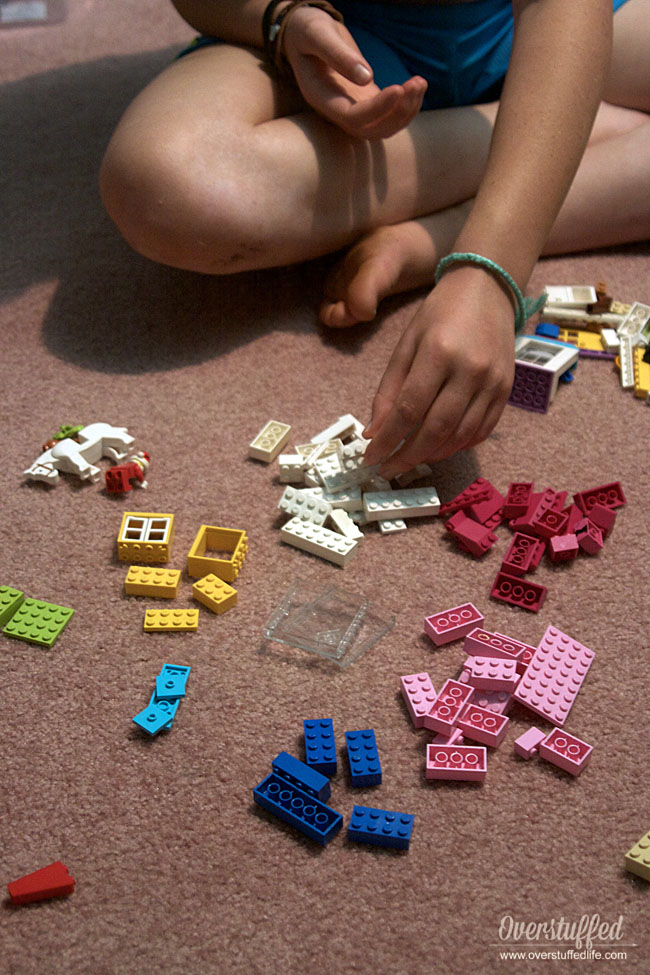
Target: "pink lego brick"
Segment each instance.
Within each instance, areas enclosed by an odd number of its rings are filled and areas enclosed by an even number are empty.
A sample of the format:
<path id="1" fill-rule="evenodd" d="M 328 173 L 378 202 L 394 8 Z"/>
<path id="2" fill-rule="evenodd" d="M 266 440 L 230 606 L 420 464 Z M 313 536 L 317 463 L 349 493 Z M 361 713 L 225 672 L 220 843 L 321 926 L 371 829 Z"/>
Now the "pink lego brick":
<path id="1" fill-rule="evenodd" d="M 521 643 L 520 645 L 524 647 L 523 653 L 517 657 L 517 671 L 520 675 L 524 673 L 535 653 L 537 648 L 527 644 Z M 494 636 L 509 640 L 512 640 L 508 636 L 500 633 L 495 633 Z"/>
<path id="2" fill-rule="evenodd" d="M 560 562 L 569 561 L 577 557 L 579 550 L 578 540 L 574 533 L 554 536 L 548 540 L 547 549 L 550 559 L 554 562 Z"/>
<path id="3" fill-rule="evenodd" d="M 466 637 L 463 646 L 465 653 L 471 656 L 475 655 L 479 656 L 518 660 L 523 656 L 526 645 L 518 641 L 491 632 L 476 626 Z"/>
<path id="4" fill-rule="evenodd" d="M 613 528 L 616 518 L 616 510 L 606 507 L 599 503 L 595 503 L 591 508 L 588 516 L 589 520 L 601 529 L 604 538 L 607 538 Z"/>
<path id="5" fill-rule="evenodd" d="M 497 599 L 533 612 L 539 611 L 545 600 L 547 593 L 546 587 L 532 583 L 500 571 L 495 578 L 490 594 L 491 598 Z"/>
<path id="6" fill-rule="evenodd" d="M 449 734 L 456 723 L 458 718 L 464 707 L 468 703 L 472 693 L 472 687 L 452 679 L 448 679 L 443 686 L 437 698 L 429 712 L 424 718 L 424 727 L 445 734 Z"/>
<path id="7" fill-rule="evenodd" d="M 484 479 L 479 477 L 458 495 L 441 506 L 439 513 L 440 516 L 445 517 L 470 506 L 476 502 L 488 499 L 494 489 L 490 482 Z"/>
<path id="8" fill-rule="evenodd" d="M 589 515 L 591 509 L 595 504 L 599 504 L 605 507 L 615 509 L 624 505 L 626 501 L 620 482 L 613 482 L 608 484 L 577 493 L 573 495 L 574 500 L 584 513 L 584 514 Z"/>
<path id="9" fill-rule="evenodd" d="M 539 753 L 540 757 L 575 776 L 579 775 L 589 763 L 593 750 L 592 746 L 560 729 L 556 728 L 539 743 Z"/>
<path id="10" fill-rule="evenodd" d="M 521 576 L 537 568 L 543 554 L 545 546 L 543 541 L 539 538 L 530 536 L 520 532 L 516 532 L 503 560 L 501 569 L 511 575 Z"/>
<path id="11" fill-rule="evenodd" d="M 475 688 L 490 690 L 500 690 L 512 693 L 519 679 L 516 670 L 516 661 L 512 659 L 470 656 L 467 662 L 467 667 L 469 674 L 469 684 Z"/>
<path id="12" fill-rule="evenodd" d="M 463 712 L 458 722 L 458 728 L 464 733 L 465 737 L 484 745 L 496 748 L 500 745 L 506 733 L 510 718 L 482 707 L 474 703 L 470 702 Z"/>
<path id="13" fill-rule="evenodd" d="M 605 506 L 599 503 L 595 503 L 590 509 L 588 517 L 590 521 L 596 525 L 601 529 L 604 539 L 608 536 L 613 529 L 616 518 L 616 510 Z"/>
<path id="14" fill-rule="evenodd" d="M 503 510 L 504 517 L 508 519 L 519 517 L 525 514 L 531 499 L 533 491 L 533 482 L 511 482 L 504 501 Z"/>
<path id="15" fill-rule="evenodd" d="M 580 549 L 590 555 L 597 555 L 603 547 L 603 534 L 600 528 L 588 519 L 586 517 L 576 528 L 576 537 Z"/>
<path id="16" fill-rule="evenodd" d="M 472 603 L 466 603 L 459 606 L 425 618 L 425 632 L 437 646 L 441 646 L 463 637 L 475 627 L 483 622 L 484 618 Z"/>
<path id="17" fill-rule="evenodd" d="M 505 714 L 509 711 L 512 701 L 512 694 L 504 691 L 493 691 L 474 688 L 468 703 L 473 704 L 497 714 Z M 464 667 L 457 679 L 460 683 L 469 684 L 469 671 L 467 667 Z"/>
<path id="18" fill-rule="evenodd" d="M 423 727 L 424 718 L 433 705 L 437 695 L 428 673 L 419 673 L 400 677 L 402 694 L 415 727 L 419 728 Z"/>
<path id="19" fill-rule="evenodd" d="M 446 745 L 463 744 L 464 740 L 461 730 L 457 726 L 448 734 L 437 733 L 432 739 L 430 743 L 435 744 Z"/>
<path id="20" fill-rule="evenodd" d="M 564 724 L 594 657 L 594 652 L 553 626 L 549 625 L 526 671 L 522 676 L 514 692 L 514 698 L 531 710 L 560 727 Z"/>
<path id="21" fill-rule="evenodd" d="M 533 726 L 515 740 L 514 745 L 515 754 L 525 759 L 529 759 L 538 752 L 540 743 L 546 736 L 545 732 Z"/>
<path id="22" fill-rule="evenodd" d="M 482 746 L 450 746 L 431 744 L 427 746 L 426 779 L 450 779 L 472 781 L 484 781 L 487 770 L 486 748 Z"/>
<path id="23" fill-rule="evenodd" d="M 463 549 L 476 557 L 480 557 L 486 553 L 497 540 L 496 535 L 488 528 L 469 518 L 464 512 L 459 511 L 446 522 L 445 527 L 461 545 Z"/>

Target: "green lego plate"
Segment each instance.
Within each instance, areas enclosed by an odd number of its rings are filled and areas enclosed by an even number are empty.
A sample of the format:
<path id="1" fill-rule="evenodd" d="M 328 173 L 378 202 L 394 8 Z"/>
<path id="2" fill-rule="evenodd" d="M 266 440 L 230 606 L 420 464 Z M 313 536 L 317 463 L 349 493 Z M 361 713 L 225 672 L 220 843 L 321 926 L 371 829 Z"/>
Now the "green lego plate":
<path id="1" fill-rule="evenodd" d="M 22 603 L 25 597 L 23 592 L 8 586 L 2 585 L 0 588 L 0 626 L 4 626 L 14 615 Z"/>
<path id="2" fill-rule="evenodd" d="M 2 632 L 7 636 L 46 647 L 51 647 L 65 627 L 74 613 L 73 609 L 30 598 L 26 598 L 4 628 Z"/>

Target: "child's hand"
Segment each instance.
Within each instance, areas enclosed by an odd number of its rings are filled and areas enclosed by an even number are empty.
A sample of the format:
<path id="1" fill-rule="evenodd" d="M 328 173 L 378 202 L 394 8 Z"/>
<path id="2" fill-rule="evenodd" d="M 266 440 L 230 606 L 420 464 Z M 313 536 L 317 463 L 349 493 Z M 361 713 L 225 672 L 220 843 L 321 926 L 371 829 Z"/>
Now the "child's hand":
<path id="1" fill-rule="evenodd" d="M 413 77 L 402 85 L 393 85 L 382 90 L 372 81 L 372 71 L 347 29 L 319 8 L 304 6 L 292 13 L 286 27 L 284 38 L 284 52 L 304 98 L 316 111 L 354 138 L 371 140 L 387 138 L 407 126 L 420 110 L 427 83 L 421 77 Z"/>
<path id="2" fill-rule="evenodd" d="M 419 309 L 397 344 L 373 402 L 371 420 L 363 435 L 372 440 L 364 456 L 368 465 L 385 461 L 379 473 L 389 479 L 421 462 L 436 461 L 485 439 L 498 421 L 510 393 L 514 376 L 514 319 L 511 301 L 500 285 L 489 273 L 477 268 L 461 266 L 447 272 Z M 404 438 L 409 438 L 394 455 L 389 457 Z"/>

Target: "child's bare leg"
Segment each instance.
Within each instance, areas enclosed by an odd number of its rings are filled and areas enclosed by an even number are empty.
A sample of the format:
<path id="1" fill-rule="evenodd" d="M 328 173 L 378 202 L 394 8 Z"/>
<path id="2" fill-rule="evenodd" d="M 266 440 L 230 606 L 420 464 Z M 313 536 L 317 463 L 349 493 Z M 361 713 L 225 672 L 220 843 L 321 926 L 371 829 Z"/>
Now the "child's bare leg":
<path id="1" fill-rule="evenodd" d="M 174 266 L 215 274 L 293 263 L 340 249 L 373 228 L 445 208 L 471 196 L 478 186 L 487 156 L 492 127 L 485 108 L 452 109 L 418 115 L 410 126 L 388 139 L 376 142 L 356 141 L 303 105 L 296 94 L 277 84 L 266 71 L 257 52 L 224 44 L 199 50 L 174 63 L 142 93 L 125 113 L 107 150 L 100 181 L 105 206 L 130 243 L 148 257 Z"/>
<path id="2" fill-rule="evenodd" d="M 650 198 L 647 191 L 650 178 L 650 118 L 644 114 L 603 104 L 596 121 L 589 144 L 575 179 L 545 246 L 543 254 L 563 253 L 611 245 L 650 237 Z M 451 250 L 472 205 L 470 200 L 425 217 L 374 230 L 355 244 L 329 276 L 325 286 L 325 298 L 320 311 L 321 321 L 333 327 L 343 327 L 374 319 L 379 302 L 386 296 L 432 284 L 437 262 Z"/>

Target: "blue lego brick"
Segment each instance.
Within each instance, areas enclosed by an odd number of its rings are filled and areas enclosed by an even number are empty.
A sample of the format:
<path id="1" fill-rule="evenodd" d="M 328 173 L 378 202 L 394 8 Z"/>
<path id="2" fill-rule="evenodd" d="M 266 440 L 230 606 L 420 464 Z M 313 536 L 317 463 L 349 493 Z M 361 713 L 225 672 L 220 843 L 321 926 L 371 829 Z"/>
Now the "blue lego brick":
<path id="1" fill-rule="evenodd" d="M 554 339 L 558 338 L 560 330 L 560 326 L 552 323 L 541 322 L 536 326 L 535 333 L 538 336 Z"/>
<path id="2" fill-rule="evenodd" d="M 253 797 L 255 802 L 280 819 L 296 828 L 304 834 L 324 846 L 332 840 L 342 827 L 342 815 L 307 793 L 293 785 L 273 772 L 253 789 Z"/>
<path id="3" fill-rule="evenodd" d="M 327 776 L 336 775 L 337 767 L 337 759 L 332 719 L 304 719 L 304 727 L 306 758 L 306 763 L 309 767 L 318 771 Z"/>
<path id="4" fill-rule="evenodd" d="M 283 750 L 272 762 L 273 771 L 288 781 L 324 802 L 330 797 L 331 791 L 330 783 L 327 777 Z"/>
<path id="5" fill-rule="evenodd" d="M 384 847 L 407 850 L 409 846 L 415 817 L 411 814 L 390 811 L 369 807 L 355 805 L 348 829 L 348 840 Z"/>
<path id="6" fill-rule="evenodd" d="M 345 732 L 346 741 L 351 777 L 351 784 L 356 787 L 372 786 L 380 784 L 382 780 L 381 766 L 378 754 L 374 731 L 369 729 L 350 732 Z"/>
<path id="7" fill-rule="evenodd" d="M 168 700 L 172 701 L 185 696 L 185 690 L 187 681 L 191 668 L 188 666 L 164 664 L 159 675 L 156 677 L 156 696 L 158 700 Z"/>
<path id="8" fill-rule="evenodd" d="M 152 737 L 157 734 L 164 728 L 171 728 L 172 723 L 178 706 L 178 702 L 158 701 L 154 692 L 147 707 L 140 712 L 133 718 L 133 722 Z"/>

